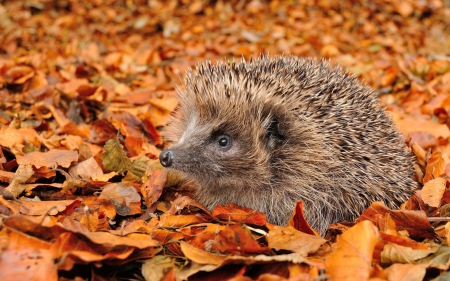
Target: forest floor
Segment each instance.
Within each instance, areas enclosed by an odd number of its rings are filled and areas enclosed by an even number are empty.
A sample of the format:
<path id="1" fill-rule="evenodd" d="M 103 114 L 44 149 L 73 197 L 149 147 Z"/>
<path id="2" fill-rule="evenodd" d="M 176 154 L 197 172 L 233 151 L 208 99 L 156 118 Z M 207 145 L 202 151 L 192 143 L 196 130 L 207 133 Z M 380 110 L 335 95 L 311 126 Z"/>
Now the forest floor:
<path id="1" fill-rule="evenodd" d="M 0 2 L 0 280 L 238 280 L 448 280 L 450 263 L 450 193 L 448 181 L 450 174 L 450 0 L 277 1 L 139 0 L 95 0 L 85 1 L 17 0 Z M 205 60 L 255 59 L 261 54 L 287 54 L 328 59 L 330 63 L 342 65 L 366 84 L 374 88 L 417 159 L 416 178 L 423 186 L 398 210 L 391 210 L 376 201 L 354 222 L 334 223 L 323 239 L 305 224 L 300 203 L 295 209 L 288 226 L 276 226 L 267 222 L 264 214 L 231 204 L 209 211 L 172 185 L 178 179 L 169 177 L 157 160 L 161 150 L 169 146 L 163 131 L 178 105 L 176 88 L 182 89 L 186 70 Z"/>

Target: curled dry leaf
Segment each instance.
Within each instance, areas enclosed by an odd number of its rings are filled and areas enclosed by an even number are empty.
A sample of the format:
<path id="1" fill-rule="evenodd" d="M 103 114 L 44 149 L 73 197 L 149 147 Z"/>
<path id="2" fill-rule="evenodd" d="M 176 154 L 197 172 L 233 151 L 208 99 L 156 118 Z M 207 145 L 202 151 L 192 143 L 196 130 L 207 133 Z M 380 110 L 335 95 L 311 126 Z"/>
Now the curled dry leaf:
<path id="1" fill-rule="evenodd" d="M 16 198 L 25 190 L 26 186 L 22 184 L 24 184 L 28 179 L 30 179 L 34 172 L 33 168 L 28 164 L 20 164 L 15 174 L 13 179 L 10 184 L 5 190 L 6 191 L 10 193 Z"/>
<path id="2" fill-rule="evenodd" d="M 446 187 L 447 180 L 442 178 L 437 178 L 429 181 L 425 183 L 424 188 L 423 186 L 421 194 L 422 196 L 422 200 L 427 204 L 432 207 L 439 207 L 441 203 L 442 197 L 444 194 Z"/>
<path id="3" fill-rule="evenodd" d="M 106 141 L 103 152 L 101 156 L 103 166 L 107 172 L 115 172 L 122 173 L 126 171 L 131 171 L 135 176 L 141 177 L 145 174 L 146 168 L 148 164 L 144 161 L 137 160 L 133 162 L 127 157 L 122 145 L 115 139 Z"/>
<path id="4" fill-rule="evenodd" d="M 127 170 L 131 167 L 132 163 L 130 159 L 126 155 L 121 144 L 115 139 L 112 139 L 107 141 L 103 149 L 102 157 L 103 166 L 108 173 L 113 171 L 121 173 Z"/>
<path id="5" fill-rule="evenodd" d="M 305 218 L 303 210 L 303 203 L 304 202 L 301 201 L 297 202 L 296 206 L 287 225 L 292 226 L 296 229 L 302 232 L 313 235 L 319 236 L 319 234 L 313 229 L 311 227 Z"/>
<path id="6" fill-rule="evenodd" d="M 328 258 L 326 262 L 326 270 L 330 277 L 329 281 L 338 280 L 353 280 L 357 281 L 362 280 L 368 280 L 372 269 L 372 258 L 375 246 L 378 239 L 378 229 L 369 221 L 361 221 L 338 237 L 336 249 Z"/>
<path id="7" fill-rule="evenodd" d="M 433 179 L 443 175 L 445 174 L 446 162 L 442 156 L 441 152 L 436 151 L 435 152 L 434 151 L 428 160 L 427 158 L 427 164 L 425 174 L 423 181 L 425 183 Z"/>
<path id="8" fill-rule="evenodd" d="M 274 226 L 269 232 L 267 236 L 268 246 L 276 250 L 287 250 L 306 256 L 310 253 L 316 252 L 327 240 L 317 236 L 304 233 L 295 229 L 294 227 L 290 226 L 283 227 L 281 226 Z"/>

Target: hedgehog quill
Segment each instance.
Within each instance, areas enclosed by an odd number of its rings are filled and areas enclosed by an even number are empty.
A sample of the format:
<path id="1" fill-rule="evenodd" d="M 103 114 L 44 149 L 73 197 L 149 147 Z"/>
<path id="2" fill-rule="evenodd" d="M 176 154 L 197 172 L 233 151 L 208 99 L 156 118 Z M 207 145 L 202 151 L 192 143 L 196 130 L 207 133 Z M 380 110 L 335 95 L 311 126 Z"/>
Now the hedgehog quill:
<path id="1" fill-rule="evenodd" d="M 418 185 L 412 178 L 414 161 L 389 117 L 382 107 L 375 92 L 338 67 L 330 67 L 327 62 L 291 56 L 261 57 L 255 60 L 212 63 L 208 62 L 199 65 L 196 71 L 188 70 L 186 81 L 186 90 L 179 95 L 181 118 L 174 121 L 170 127 L 177 139 L 175 144 L 161 153 L 160 162 L 165 167 L 179 171 L 196 185 L 195 195 L 197 200 L 209 208 L 231 202 L 266 213 L 268 221 L 275 224 L 286 224 L 297 201 L 304 201 L 305 215 L 311 226 L 323 234 L 331 223 L 342 221 L 352 221 L 373 202 L 381 201 L 390 208 L 395 208 L 408 199 Z"/>

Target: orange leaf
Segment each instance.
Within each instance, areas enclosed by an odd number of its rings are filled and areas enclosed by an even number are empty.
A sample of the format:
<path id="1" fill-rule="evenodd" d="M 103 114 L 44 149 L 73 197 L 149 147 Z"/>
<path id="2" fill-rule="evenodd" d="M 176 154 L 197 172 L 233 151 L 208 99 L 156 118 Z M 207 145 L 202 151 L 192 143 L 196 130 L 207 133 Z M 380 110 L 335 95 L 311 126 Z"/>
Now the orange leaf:
<path id="1" fill-rule="evenodd" d="M 118 214 L 124 216 L 128 215 L 141 214 L 141 209 L 140 203 L 141 197 L 133 186 L 128 186 L 124 183 L 112 183 L 105 186 L 99 198 L 109 200 L 113 203 L 116 210 Z"/>
<path id="2" fill-rule="evenodd" d="M 401 264 L 397 263 L 392 265 L 386 269 L 384 271 L 388 280 L 397 280 L 420 281 L 424 279 L 426 273 L 426 269 L 430 266 L 426 264 L 416 264 L 418 265 L 410 264 Z"/>
<path id="3" fill-rule="evenodd" d="M 188 259 L 198 263 L 201 264 L 209 264 L 218 265 L 222 263 L 225 259 L 225 257 L 220 255 L 214 254 L 211 253 L 193 246 L 188 243 L 181 241 L 180 243 L 181 249 L 183 253 Z"/>
<path id="4" fill-rule="evenodd" d="M 378 230 L 370 221 L 364 221 L 357 224 L 345 232 L 337 238 L 337 245 L 336 249 L 329 257 L 326 262 L 326 270 L 330 277 L 329 281 L 338 280 L 353 280 L 357 281 L 362 280 L 368 280 L 370 276 L 372 268 L 372 258 L 375 246 L 378 239 Z"/>
<path id="5" fill-rule="evenodd" d="M 34 152 L 24 155 L 25 156 L 16 155 L 18 164 L 26 164 L 33 165 L 38 168 L 43 166 L 50 167 L 56 167 L 60 166 L 66 168 L 70 166 L 72 162 L 78 161 L 78 155 L 77 151 L 53 149 L 47 152 Z"/>
<path id="6" fill-rule="evenodd" d="M 213 212 L 213 216 L 218 217 L 216 218 L 223 219 L 229 221 L 229 220 L 237 222 L 262 226 L 266 224 L 266 215 L 258 211 L 243 207 L 233 203 L 229 203 L 224 206 L 219 205 L 214 208 Z"/>
<path id="7" fill-rule="evenodd" d="M 297 230 L 291 226 L 281 227 L 283 226 L 274 226 L 269 232 L 267 236 L 268 246 L 276 250 L 288 250 L 306 256 L 310 253 L 316 252 L 327 240 L 317 236 L 304 233 Z"/>
<path id="8" fill-rule="evenodd" d="M 293 213 L 287 225 L 292 226 L 296 229 L 304 233 L 305 233 L 318 236 L 318 233 L 314 230 L 311 227 L 307 221 L 304 216 L 303 207 L 303 203 L 304 202 L 301 201 L 297 202 L 297 203 Z"/>
<path id="9" fill-rule="evenodd" d="M 425 183 L 424 188 L 423 186 L 421 194 L 422 196 L 422 200 L 427 204 L 432 207 L 439 207 L 441 203 L 442 197 L 445 191 L 447 180 L 442 178 L 436 178 L 434 179 L 429 181 Z"/>

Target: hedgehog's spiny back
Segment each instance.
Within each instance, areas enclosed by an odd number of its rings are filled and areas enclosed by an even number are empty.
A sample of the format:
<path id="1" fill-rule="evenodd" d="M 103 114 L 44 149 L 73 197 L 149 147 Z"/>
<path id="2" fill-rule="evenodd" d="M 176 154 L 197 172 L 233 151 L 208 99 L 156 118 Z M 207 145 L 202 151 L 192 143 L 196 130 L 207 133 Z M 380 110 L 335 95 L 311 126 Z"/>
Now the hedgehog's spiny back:
<path id="1" fill-rule="evenodd" d="M 276 223 L 286 223 L 297 200 L 305 201 L 307 219 L 322 232 L 328 224 L 340 220 L 352 220 L 373 201 L 382 201 L 390 207 L 395 207 L 408 198 L 412 191 L 418 185 L 411 178 L 413 171 L 413 160 L 403 145 L 402 139 L 371 89 L 362 85 L 357 79 L 338 68 L 330 68 L 327 62 L 288 56 L 269 57 L 263 56 L 255 60 L 212 64 L 207 62 L 197 67 L 197 72 L 187 72 L 186 91 L 180 97 L 184 117 L 173 125 L 179 132 L 199 139 L 211 137 L 206 134 L 225 124 L 225 128 L 237 127 L 236 142 L 242 136 L 246 141 L 241 143 L 240 149 L 251 149 L 251 153 L 237 150 L 233 163 L 249 161 L 241 171 L 226 171 L 227 166 L 220 163 L 212 163 L 214 169 L 222 168 L 229 177 L 212 177 L 207 173 L 190 173 L 189 167 L 184 167 L 186 174 L 197 183 L 197 199 L 209 207 L 233 202 L 266 212 L 270 221 Z M 264 144 L 265 138 L 256 135 L 264 131 L 275 130 L 277 139 L 269 145 Z M 197 129 L 205 135 L 195 132 L 185 133 Z M 200 152 L 195 157 L 202 157 Z"/>

